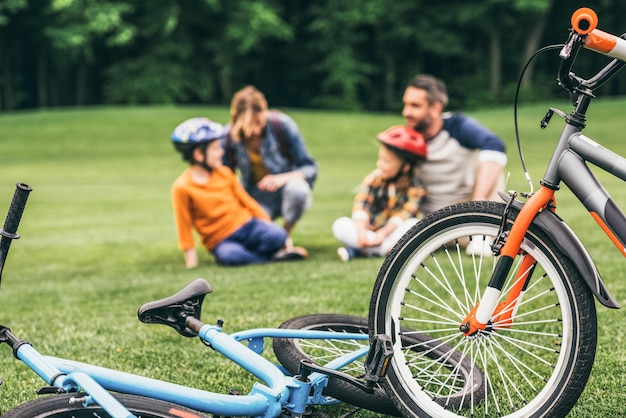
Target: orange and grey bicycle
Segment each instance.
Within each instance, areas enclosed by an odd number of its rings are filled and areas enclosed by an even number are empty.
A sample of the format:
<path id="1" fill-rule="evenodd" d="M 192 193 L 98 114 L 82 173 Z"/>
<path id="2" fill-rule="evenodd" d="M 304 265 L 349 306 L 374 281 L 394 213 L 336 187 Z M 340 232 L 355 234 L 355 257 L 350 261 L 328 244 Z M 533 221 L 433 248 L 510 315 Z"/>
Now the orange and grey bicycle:
<path id="1" fill-rule="evenodd" d="M 565 44 L 558 46 L 561 63 L 558 76 L 559 84 L 570 93 L 574 109 L 568 114 L 551 107 L 541 124 L 545 127 L 554 114 L 561 116 L 565 123 L 538 190 L 518 197 L 515 193 L 503 194 L 504 202 L 468 202 L 444 208 L 421 220 L 395 247 L 380 270 L 371 299 L 369 324 L 371 336 L 383 334 L 392 339 L 394 353 L 385 379 L 388 392 L 403 415 L 425 417 L 563 417 L 571 410 L 585 387 L 593 365 L 597 341 L 597 321 L 594 297 L 604 306 L 617 309 L 619 305 L 606 288 L 592 258 L 581 241 L 556 213 L 555 192 L 564 184 L 571 190 L 621 252 L 626 256 L 626 217 L 588 167 L 590 163 L 621 179 L 626 181 L 626 159 L 582 134 L 587 122 L 586 115 L 596 89 L 622 68 L 626 60 L 626 36 L 618 37 L 597 29 L 597 15 L 585 7 L 572 15 L 572 29 Z M 454 379 L 421 374 L 421 357 L 408 352 L 400 343 L 402 337 L 413 332 L 430 336 L 429 346 L 446 345 L 460 352 L 484 372 L 480 390 L 472 391 L 464 402 L 447 402 L 447 395 L 453 393 Z M 571 71 L 581 47 L 614 58 L 590 79 L 581 78 Z M 465 247 L 471 242 L 492 248 L 489 255 L 468 254 Z"/>

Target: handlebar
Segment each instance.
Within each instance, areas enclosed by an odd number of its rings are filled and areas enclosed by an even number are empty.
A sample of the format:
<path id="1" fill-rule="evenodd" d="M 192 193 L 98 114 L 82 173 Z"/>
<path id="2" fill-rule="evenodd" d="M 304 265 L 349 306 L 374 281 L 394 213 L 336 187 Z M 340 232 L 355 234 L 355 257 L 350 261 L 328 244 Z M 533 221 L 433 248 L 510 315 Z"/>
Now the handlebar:
<path id="1" fill-rule="evenodd" d="M 2 272 L 4 265 L 12 240 L 20 237 L 17 231 L 29 194 L 32 190 L 31 187 L 23 183 L 18 183 L 6 217 L 4 226 L 0 231 L 1 238 L 0 241 L 0 282 L 1 280 Z"/>
<path id="2" fill-rule="evenodd" d="M 592 9 L 586 8 L 580 8 L 574 12 L 571 19 L 572 29 L 574 32 L 583 37 L 583 46 L 588 49 L 616 58 L 623 61 L 626 60 L 626 40 L 612 34 L 597 29 L 598 22 L 598 18 L 596 14 Z"/>
<path id="3" fill-rule="evenodd" d="M 558 79 L 561 86 L 572 93 L 585 95 L 589 97 L 593 97 L 592 91 L 600 86 L 610 78 L 626 64 L 626 34 L 619 37 L 597 29 L 599 19 L 591 8 L 580 8 L 574 12 L 571 18 L 572 31 L 559 56 L 562 60 L 559 72 Z M 595 75 L 587 80 L 577 76 L 570 71 L 580 48 L 584 48 L 615 58 Z"/>

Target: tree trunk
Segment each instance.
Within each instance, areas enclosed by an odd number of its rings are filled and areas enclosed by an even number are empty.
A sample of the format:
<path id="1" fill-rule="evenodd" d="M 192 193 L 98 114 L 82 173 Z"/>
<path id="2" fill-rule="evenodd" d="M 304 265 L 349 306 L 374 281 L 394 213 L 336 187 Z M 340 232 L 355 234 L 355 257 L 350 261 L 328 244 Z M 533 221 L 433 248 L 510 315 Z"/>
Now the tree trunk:
<path id="1" fill-rule="evenodd" d="M 77 69 L 76 86 L 76 90 L 75 101 L 77 105 L 85 105 L 87 78 L 87 63 L 83 60 L 79 60 Z"/>
<path id="2" fill-rule="evenodd" d="M 43 109 L 49 105 L 48 96 L 48 86 L 47 79 L 48 69 L 46 55 L 45 51 L 41 47 L 38 51 L 37 60 L 37 84 L 38 106 Z"/>
<path id="3" fill-rule="evenodd" d="M 395 61 L 392 54 L 389 52 L 385 53 L 384 60 L 384 95 L 383 99 L 384 101 L 383 105 L 385 110 L 392 110 L 397 99 L 395 93 L 396 71 Z"/>
<path id="4" fill-rule="evenodd" d="M 502 86 L 502 50 L 500 32 L 495 28 L 491 31 L 490 38 L 490 89 L 493 95 L 494 99 L 498 99 L 500 95 Z"/>
<path id="5" fill-rule="evenodd" d="M 4 45 L 2 41 L 2 34 L 0 31 L 0 61 L 2 68 L 0 69 L 2 76 L 0 79 L 0 93 L 0 112 L 4 109 L 3 105 L 5 101 L 4 92 L 4 83 L 7 81 L 4 79 L 5 69 L 8 60 L 4 56 Z"/>
<path id="6" fill-rule="evenodd" d="M 231 100 L 233 93 L 232 72 L 232 68 L 230 64 L 224 63 L 219 73 L 220 87 L 222 94 L 222 102 L 225 104 L 229 104 Z"/>
<path id="7" fill-rule="evenodd" d="M 552 4 L 552 0 L 549 0 L 547 4 L 546 10 L 540 15 L 536 19 L 531 31 L 530 32 L 525 45 L 522 67 L 527 63 L 530 58 L 537 50 L 541 41 L 544 30 L 548 20 L 549 14 Z M 532 86 L 532 80 L 534 72 L 534 64 L 530 64 L 527 69 L 521 83 L 522 87 L 528 88 Z"/>
<path id="8" fill-rule="evenodd" d="M 12 87 L 12 73 L 11 68 L 9 64 L 9 60 L 5 59 L 2 65 L 2 78 L 3 82 L 2 91 L 4 100 L 4 110 L 10 110 L 13 108 Z"/>

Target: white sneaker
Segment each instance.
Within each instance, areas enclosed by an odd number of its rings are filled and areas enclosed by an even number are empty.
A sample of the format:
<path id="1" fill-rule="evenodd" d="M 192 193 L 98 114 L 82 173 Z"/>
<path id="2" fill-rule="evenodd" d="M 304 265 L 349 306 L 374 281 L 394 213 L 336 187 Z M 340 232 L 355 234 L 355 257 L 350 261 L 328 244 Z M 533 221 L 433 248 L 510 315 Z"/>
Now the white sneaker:
<path id="1" fill-rule="evenodd" d="M 466 254 L 470 255 L 479 256 L 494 256 L 490 245 L 493 240 L 493 237 L 474 236 L 466 248 Z"/>
<path id="2" fill-rule="evenodd" d="M 337 250 L 337 254 L 340 260 L 344 262 L 346 262 L 350 261 L 351 257 L 349 251 L 344 247 L 339 247 Z"/>

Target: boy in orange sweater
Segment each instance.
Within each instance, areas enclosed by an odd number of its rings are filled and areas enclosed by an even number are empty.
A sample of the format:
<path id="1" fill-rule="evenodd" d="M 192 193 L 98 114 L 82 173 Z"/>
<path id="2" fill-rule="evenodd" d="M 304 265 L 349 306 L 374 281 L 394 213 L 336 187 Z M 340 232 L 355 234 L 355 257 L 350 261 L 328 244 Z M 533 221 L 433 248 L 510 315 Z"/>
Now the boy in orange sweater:
<path id="1" fill-rule="evenodd" d="M 205 118 L 192 118 L 178 125 L 173 132 L 171 139 L 176 149 L 190 165 L 174 182 L 171 191 L 179 245 L 184 254 L 186 268 L 192 268 L 198 266 L 198 258 L 191 229 L 197 230 L 203 245 L 213 254 L 218 264 L 230 266 L 262 263 L 272 261 L 306 259 L 306 251 L 300 247 L 287 247 L 287 234 L 284 229 L 272 223 L 268 215 L 256 201 L 249 196 L 231 170 L 222 165 L 223 150 L 220 139 L 225 135 L 222 125 Z"/>

